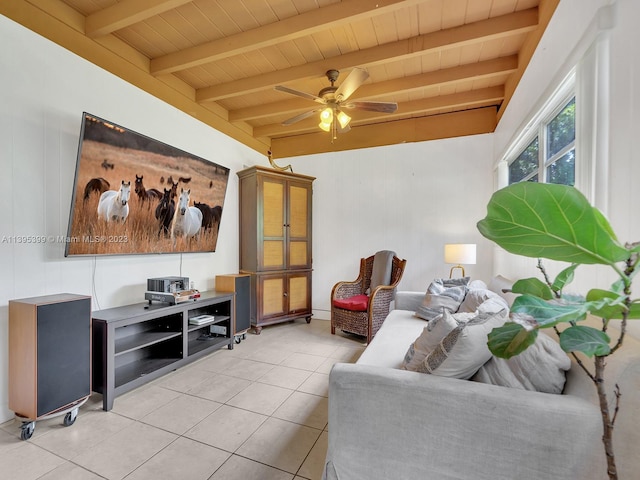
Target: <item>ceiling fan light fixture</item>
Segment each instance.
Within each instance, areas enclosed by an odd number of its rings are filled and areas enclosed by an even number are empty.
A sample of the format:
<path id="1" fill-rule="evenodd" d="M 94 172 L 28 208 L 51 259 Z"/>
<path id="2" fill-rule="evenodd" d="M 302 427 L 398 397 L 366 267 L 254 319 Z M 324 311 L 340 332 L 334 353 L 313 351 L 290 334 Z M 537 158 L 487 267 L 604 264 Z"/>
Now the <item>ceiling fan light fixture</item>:
<path id="1" fill-rule="evenodd" d="M 342 111 L 338 111 L 337 115 L 337 119 L 339 123 L 343 129 L 347 127 L 351 121 L 351 117 Z"/>
<path id="2" fill-rule="evenodd" d="M 332 123 L 326 123 L 322 121 L 321 121 L 318 126 L 324 131 L 327 132 L 329 132 L 331 128 Z"/>
<path id="3" fill-rule="evenodd" d="M 287 126 L 309 117 L 320 111 L 320 118 L 319 129 L 331 134 L 332 142 L 337 138 L 337 134 L 350 131 L 351 117 L 341 110 L 345 108 L 385 113 L 395 113 L 398 104 L 394 102 L 377 102 L 365 101 L 347 102 L 353 93 L 368 79 L 369 75 L 367 71 L 355 66 L 340 86 L 336 87 L 335 83 L 340 72 L 334 69 L 327 70 L 326 75 L 332 86 L 321 89 L 317 96 L 280 85 L 273 87 L 277 90 L 300 97 L 312 100 L 323 105 L 322 107 L 302 113 L 284 121 L 282 125 Z"/>
<path id="4" fill-rule="evenodd" d="M 332 107 L 327 107 L 321 111 L 320 116 L 320 120 L 319 127 L 324 131 L 328 133 L 331 129 L 334 118 L 334 113 Z"/>
<path id="5" fill-rule="evenodd" d="M 328 108 L 323 109 L 320 114 L 321 122 L 329 124 L 332 122 L 333 118 L 333 109 L 330 107 L 326 107 Z"/>

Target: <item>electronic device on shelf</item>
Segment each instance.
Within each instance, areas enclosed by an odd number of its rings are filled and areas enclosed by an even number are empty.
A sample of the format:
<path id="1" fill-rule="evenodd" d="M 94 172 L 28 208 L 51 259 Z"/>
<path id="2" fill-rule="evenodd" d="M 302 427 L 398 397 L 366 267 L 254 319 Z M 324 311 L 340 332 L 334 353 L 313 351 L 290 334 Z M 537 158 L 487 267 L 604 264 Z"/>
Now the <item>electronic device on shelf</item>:
<path id="1" fill-rule="evenodd" d="M 200 297 L 200 292 L 196 289 L 189 289 L 189 277 L 168 276 L 168 277 L 151 278 L 147 280 L 147 290 L 145 293 L 145 298 L 150 304 L 154 301 L 165 303 L 172 305 L 178 304 L 186 301 L 195 300 Z"/>

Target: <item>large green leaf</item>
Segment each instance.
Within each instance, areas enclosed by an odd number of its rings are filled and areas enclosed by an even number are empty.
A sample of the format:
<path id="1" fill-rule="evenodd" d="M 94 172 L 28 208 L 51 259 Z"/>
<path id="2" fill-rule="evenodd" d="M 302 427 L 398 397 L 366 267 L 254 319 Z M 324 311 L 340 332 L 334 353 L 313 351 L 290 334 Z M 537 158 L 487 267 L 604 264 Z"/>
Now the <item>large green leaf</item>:
<path id="1" fill-rule="evenodd" d="M 536 278 L 519 279 L 512 285 L 512 292 L 518 294 L 527 294 L 536 296 L 546 300 L 550 300 L 554 298 L 553 292 L 547 284 Z"/>
<path id="2" fill-rule="evenodd" d="M 555 325 L 561 322 L 569 322 L 581 320 L 585 318 L 587 311 L 587 305 L 584 303 L 564 303 L 560 301 L 546 301 L 538 297 L 530 295 L 521 295 L 515 299 L 511 308 L 511 313 L 526 314 L 534 319 L 539 328 L 547 328 Z"/>
<path id="3" fill-rule="evenodd" d="M 586 326 L 572 326 L 564 330 L 560 335 L 560 346 L 566 352 L 570 352 L 579 351 L 590 357 L 594 355 L 601 356 L 608 355 L 611 350 L 609 345 L 610 339 L 606 333 L 600 330 Z"/>
<path id="4" fill-rule="evenodd" d="M 487 207 L 487 216 L 477 224 L 480 233 L 511 253 L 537 258 L 545 258 L 579 264 L 604 264 L 611 265 L 627 259 L 630 255 L 629 251 L 619 244 L 609 224 L 599 211 L 593 208 L 582 194 L 572 186 L 527 182 L 513 184 L 494 193 Z"/>
<path id="5" fill-rule="evenodd" d="M 502 358 L 510 358 L 522 352 L 535 342 L 538 334 L 537 330 L 528 331 L 521 325 L 514 323 L 507 323 L 502 326 L 494 329 L 488 334 L 488 346 L 493 355 Z"/>

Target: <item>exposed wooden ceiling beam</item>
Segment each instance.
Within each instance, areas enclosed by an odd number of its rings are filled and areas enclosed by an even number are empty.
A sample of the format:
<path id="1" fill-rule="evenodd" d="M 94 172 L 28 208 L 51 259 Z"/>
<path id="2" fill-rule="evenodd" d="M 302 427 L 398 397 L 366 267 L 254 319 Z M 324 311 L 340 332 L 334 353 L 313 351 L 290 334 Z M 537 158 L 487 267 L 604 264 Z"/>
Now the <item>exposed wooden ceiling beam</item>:
<path id="1" fill-rule="evenodd" d="M 0 2 L 0 14 L 5 16 L 119 77 L 180 110 L 189 114 L 215 129 L 260 152 L 264 152 L 269 147 L 269 141 L 264 139 L 255 139 L 251 134 L 251 129 L 246 124 L 236 123 L 232 124 L 227 121 L 226 111 L 214 104 L 201 105 L 194 101 L 195 91 L 186 85 L 177 85 L 180 81 L 171 75 L 173 83 L 167 82 L 165 77 L 154 77 L 148 74 L 148 70 L 143 68 L 138 60 L 122 55 L 126 50 L 120 45 L 113 51 L 113 41 L 118 40 L 111 36 L 104 37 L 114 40 L 104 45 L 86 36 L 82 31 L 83 17 L 68 6 L 56 0 L 38 0 L 36 5 L 26 0 L 16 0 L 11 2 Z"/>
<path id="2" fill-rule="evenodd" d="M 448 85 L 471 79 L 484 79 L 496 76 L 509 74 L 518 68 L 518 55 L 513 55 L 467 65 L 463 65 L 407 77 L 371 84 L 362 85 L 354 96 L 359 100 L 387 96 L 427 87 Z M 270 117 L 275 115 L 292 114 L 309 109 L 313 104 L 306 100 L 300 99 L 291 99 L 229 111 L 229 121 L 244 121 L 259 118 Z"/>
<path id="3" fill-rule="evenodd" d="M 504 96 L 504 86 L 497 86 L 483 89 L 467 91 L 448 95 L 431 97 L 418 100 L 400 103 L 397 111 L 393 114 L 387 114 L 375 112 L 345 110 L 352 118 L 351 125 L 352 127 L 378 120 L 389 121 L 417 114 L 426 114 L 445 109 L 468 109 L 491 105 L 499 106 Z M 303 133 L 318 131 L 319 117 L 315 116 L 307 120 L 301 121 L 289 126 L 283 126 L 279 124 L 266 125 L 254 128 L 253 133 L 255 137 L 267 136 L 272 137 L 283 137 Z"/>
<path id="4" fill-rule="evenodd" d="M 145 20 L 151 17 L 173 9 L 189 2 L 193 0 L 122 0 L 122 1 L 104 9 L 98 11 L 86 17 L 85 26 L 85 34 L 93 38 L 110 34 L 115 31 Z"/>
<path id="5" fill-rule="evenodd" d="M 254 92 L 280 84 L 314 77 L 331 68 L 339 69 L 369 65 L 421 55 L 437 50 L 495 39 L 530 31 L 536 28 L 538 23 L 538 8 L 533 8 L 472 23 L 377 46 L 289 68 L 199 89 L 196 92 L 196 102 L 213 101 Z"/>
<path id="6" fill-rule="evenodd" d="M 157 75 L 171 73 L 204 64 L 213 62 L 236 55 L 306 36 L 351 22 L 390 13 L 401 8 L 405 8 L 426 1 L 424 0 L 348 0 L 310 11 L 250 30 L 199 45 L 176 52 L 152 59 L 150 69 L 152 74 Z"/>
<path id="7" fill-rule="evenodd" d="M 307 134 L 281 138 L 273 138 L 271 145 L 271 150 L 275 159 L 296 156 L 373 147 L 378 146 L 431 140 L 494 132 L 496 124 L 496 107 L 486 107 L 467 111 L 367 125 L 353 128 L 350 132 L 340 135 L 332 144 L 330 135 L 323 131 Z"/>

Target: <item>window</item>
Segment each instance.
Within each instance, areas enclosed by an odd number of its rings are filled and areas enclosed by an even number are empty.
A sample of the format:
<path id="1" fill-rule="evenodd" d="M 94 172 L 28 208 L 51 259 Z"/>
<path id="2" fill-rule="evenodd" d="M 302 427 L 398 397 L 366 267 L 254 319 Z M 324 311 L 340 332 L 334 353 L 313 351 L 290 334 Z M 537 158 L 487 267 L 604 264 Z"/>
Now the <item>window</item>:
<path id="1" fill-rule="evenodd" d="M 530 129 L 533 133 L 533 138 L 529 137 L 529 141 L 524 148 L 519 149 L 509 164 L 509 184 L 526 181 L 562 184 L 575 186 L 575 96 L 572 92 L 569 99 L 565 96 L 554 110 L 552 105 L 548 105 L 546 109 L 550 114 L 546 116 L 541 116 L 539 122 Z"/>

